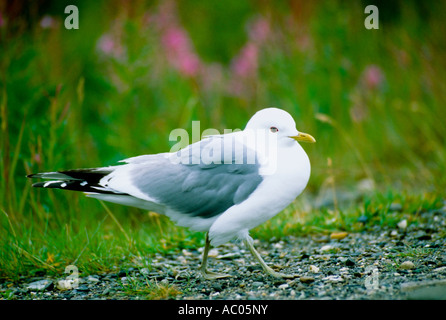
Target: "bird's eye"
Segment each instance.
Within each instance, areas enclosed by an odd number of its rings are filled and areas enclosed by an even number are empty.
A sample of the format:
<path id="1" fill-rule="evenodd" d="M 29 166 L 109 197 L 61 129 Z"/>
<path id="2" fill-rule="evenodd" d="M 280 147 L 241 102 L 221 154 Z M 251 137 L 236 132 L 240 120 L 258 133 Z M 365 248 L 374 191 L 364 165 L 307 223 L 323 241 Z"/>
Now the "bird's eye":
<path id="1" fill-rule="evenodd" d="M 278 128 L 274 127 L 271 127 L 270 130 L 272 133 L 275 133 L 279 131 Z"/>

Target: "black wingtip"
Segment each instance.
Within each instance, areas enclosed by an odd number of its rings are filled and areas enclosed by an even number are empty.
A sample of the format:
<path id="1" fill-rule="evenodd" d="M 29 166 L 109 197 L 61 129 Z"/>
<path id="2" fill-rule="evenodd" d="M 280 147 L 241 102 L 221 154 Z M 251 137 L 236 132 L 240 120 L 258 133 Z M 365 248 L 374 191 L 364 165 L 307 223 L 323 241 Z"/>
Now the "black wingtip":
<path id="1" fill-rule="evenodd" d="M 45 188 L 69 190 L 75 191 L 101 193 L 120 194 L 121 193 L 108 189 L 100 184 L 101 179 L 113 170 L 106 168 L 94 168 L 92 169 L 78 169 L 62 171 L 38 173 L 27 175 L 27 178 L 42 178 L 50 181 L 37 182 L 32 184 L 33 187 L 38 188 Z"/>
<path id="2" fill-rule="evenodd" d="M 42 188 L 44 187 L 44 183 L 42 182 L 36 182 L 38 183 L 34 183 L 33 182 L 32 187 L 38 188 Z"/>

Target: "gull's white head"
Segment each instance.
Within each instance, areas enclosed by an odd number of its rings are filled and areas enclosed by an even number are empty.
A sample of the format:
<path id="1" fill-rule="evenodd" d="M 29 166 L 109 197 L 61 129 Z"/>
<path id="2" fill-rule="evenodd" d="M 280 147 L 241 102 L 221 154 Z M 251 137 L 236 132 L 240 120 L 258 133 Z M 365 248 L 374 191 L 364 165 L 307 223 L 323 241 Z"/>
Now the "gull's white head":
<path id="1" fill-rule="evenodd" d="M 290 144 L 294 141 L 309 142 L 314 143 L 316 141 L 311 135 L 298 131 L 294 120 L 288 112 L 277 108 L 267 108 L 259 111 L 249 120 L 244 130 L 261 130 L 272 136 L 276 136 L 278 144 Z"/>

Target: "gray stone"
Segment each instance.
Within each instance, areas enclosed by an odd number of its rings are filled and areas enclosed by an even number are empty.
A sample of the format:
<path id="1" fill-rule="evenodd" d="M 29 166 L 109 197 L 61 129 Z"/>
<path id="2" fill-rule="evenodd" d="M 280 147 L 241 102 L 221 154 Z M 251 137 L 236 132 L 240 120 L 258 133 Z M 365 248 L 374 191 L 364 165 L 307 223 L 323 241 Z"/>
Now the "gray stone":
<path id="1" fill-rule="evenodd" d="M 322 279 L 325 281 L 332 282 L 330 283 L 335 283 L 344 282 L 344 278 L 340 277 L 342 276 L 335 275 L 332 275 L 328 276 Z"/>
<path id="2" fill-rule="evenodd" d="M 96 283 L 100 281 L 98 277 L 96 276 L 89 275 L 86 280 L 87 282 L 92 283 Z"/>
<path id="3" fill-rule="evenodd" d="M 301 276 L 299 280 L 304 283 L 310 283 L 315 281 L 316 280 L 312 277 L 308 276 Z"/>
<path id="4" fill-rule="evenodd" d="M 421 300 L 446 300 L 446 280 L 433 280 L 431 281 L 425 281 L 413 282 L 405 283 L 401 284 L 401 291 L 406 293 L 408 299 Z"/>
<path id="5" fill-rule="evenodd" d="M 53 284 L 51 280 L 43 279 L 45 280 L 41 280 L 30 283 L 27 285 L 27 289 L 31 291 L 42 291 L 46 290 Z"/>
<path id="6" fill-rule="evenodd" d="M 401 269 L 406 270 L 410 270 L 415 268 L 415 266 L 413 262 L 409 261 L 404 261 L 400 266 Z"/>

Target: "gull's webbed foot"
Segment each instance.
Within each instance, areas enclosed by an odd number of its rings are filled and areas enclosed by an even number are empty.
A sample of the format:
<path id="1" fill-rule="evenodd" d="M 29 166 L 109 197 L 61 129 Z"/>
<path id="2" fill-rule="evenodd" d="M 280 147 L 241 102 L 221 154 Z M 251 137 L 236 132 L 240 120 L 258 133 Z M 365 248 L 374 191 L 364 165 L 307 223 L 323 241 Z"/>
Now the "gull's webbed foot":
<path id="1" fill-rule="evenodd" d="M 260 264 L 265 272 L 269 275 L 274 277 L 277 278 L 281 278 L 290 279 L 298 277 L 300 275 L 294 274 L 286 274 L 274 271 L 272 268 L 267 265 L 261 257 L 260 255 L 254 247 L 252 238 L 248 236 L 244 241 L 247 246 L 254 257 Z"/>
<path id="2" fill-rule="evenodd" d="M 202 269 L 200 270 L 203 277 L 207 280 L 212 280 L 224 278 L 231 277 L 231 275 L 222 273 L 212 272 L 214 271 L 209 271 L 205 269 Z"/>

